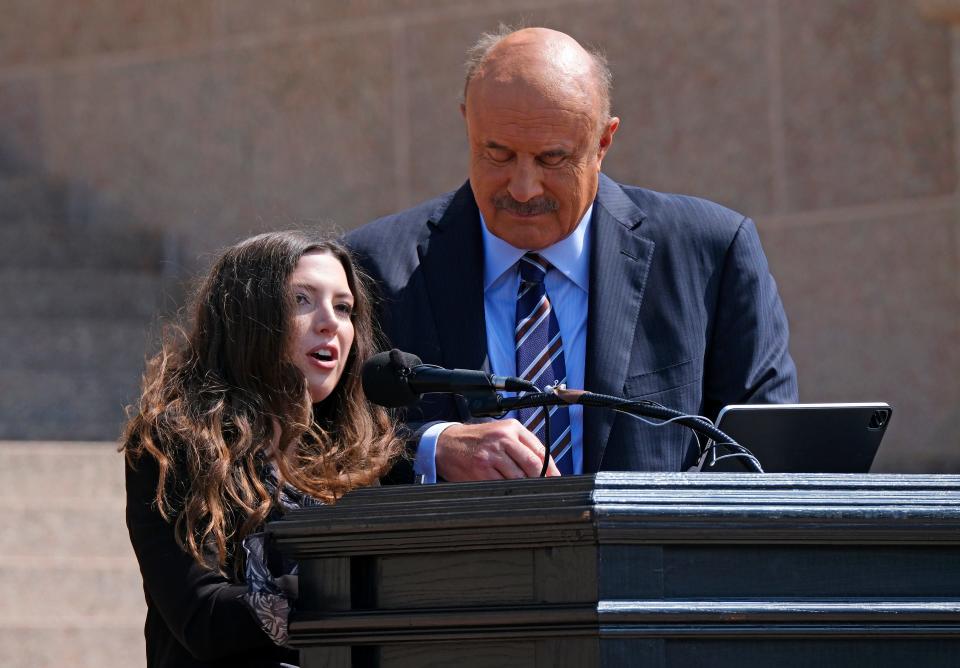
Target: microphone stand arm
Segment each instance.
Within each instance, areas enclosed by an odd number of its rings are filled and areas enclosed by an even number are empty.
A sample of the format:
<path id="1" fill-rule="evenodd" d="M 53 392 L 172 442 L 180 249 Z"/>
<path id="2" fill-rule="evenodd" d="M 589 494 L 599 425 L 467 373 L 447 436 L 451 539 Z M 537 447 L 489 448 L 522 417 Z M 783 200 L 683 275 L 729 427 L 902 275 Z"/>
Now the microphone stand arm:
<path id="1" fill-rule="evenodd" d="M 515 409 L 559 405 L 578 405 L 610 409 L 642 417 L 664 420 L 671 420 L 711 439 L 716 443 L 723 444 L 737 452 L 750 454 L 748 450 L 704 418 L 688 415 L 647 400 L 633 400 L 579 390 L 557 389 L 556 391 L 526 394 L 516 397 L 503 397 L 495 393 L 483 392 L 465 394 L 471 414 L 476 417 L 498 416 Z M 754 472 L 764 472 L 758 463 L 751 456 L 743 458 Z"/>

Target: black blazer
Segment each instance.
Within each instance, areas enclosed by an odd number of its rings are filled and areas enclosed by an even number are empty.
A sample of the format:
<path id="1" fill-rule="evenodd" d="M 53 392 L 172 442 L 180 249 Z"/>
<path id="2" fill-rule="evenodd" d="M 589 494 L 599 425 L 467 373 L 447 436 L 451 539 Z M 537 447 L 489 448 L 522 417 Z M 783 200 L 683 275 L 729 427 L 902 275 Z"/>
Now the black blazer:
<path id="1" fill-rule="evenodd" d="M 247 588 L 199 565 L 177 545 L 173 526 L 164 520 L 153 504 L 159 473 L 156 462 L 148 455 L 141 457 L 135 469 L 126 466 L 126 520 L 131 541 L 139 563 L 147 606 L 145 629 L 147 664 L 149 668 L 276 667 L 281 662 L 298 665 L 298 652 L 278 647 L 262 630 L 251 612 L 240 598 Z"/>
<path id="2" fill-rule="evenodd" d="M 797 401 L 796 369 L 788 351 L 787 320 L 752 220 L 716 204 L 700 199 L 623 186 L 601 174 L 592 220 L 585 390 L 616 395 L 647 398 L 685 412 L 715 417 L 721 407 L 731 403 L 781 403 Z M 382 291 L 381 322 L 392 345 L 419 356 L 424 362 L 450 367 L 489 370 L 484 323 L 482 242 L 478 209 L 469 182 L 456 191 L 362 227 L 345 237 L 367 271 L 377 280 Z M 695 462 L 695 440 L 687 429 L 674 425 L 654 428 L 623 414 L 587 409 L 584 415 L 584 470 L 679 471 Z M 467 419 L 463 404 L 449 397 L 431 397 L 420 404 L 411 419 Z"/>

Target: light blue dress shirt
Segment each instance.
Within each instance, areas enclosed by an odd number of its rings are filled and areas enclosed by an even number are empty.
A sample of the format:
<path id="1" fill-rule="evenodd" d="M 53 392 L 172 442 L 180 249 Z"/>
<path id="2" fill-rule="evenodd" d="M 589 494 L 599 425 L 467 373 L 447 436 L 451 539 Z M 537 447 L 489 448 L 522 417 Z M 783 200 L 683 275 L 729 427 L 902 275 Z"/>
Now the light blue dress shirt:
<path id="1" fill-rule="evenodd" d="M 583 389 L 585 374 L 590 246 L 589 227 L 592 215 L 592 204 L 570 236 L 538 252 L 555 267 L 548 273 L 545 280 L 546 291 L 557 318 L 562 338 L 568 388 Z M 487 348 L 492 373 L 503 376 L 516 376 L 514 338 L 516 302 L 519 284 L 518 260 L 528 251 L 514 247 L 490 232 L 481 216 L 484 257 L 484 300 Z M 422 475 L 424 482 L 436 482 L 435 451 L 437 439 L 444 429 L 454 423 L 439 422 L 430 426 L 424 433 L 418 446 L 414 467 L 416 473 Z M 578 474 L 583 472 L 583 430 L 582 407 L 573 405 L 570 409 L 572 443 L 573 471 Z"/>

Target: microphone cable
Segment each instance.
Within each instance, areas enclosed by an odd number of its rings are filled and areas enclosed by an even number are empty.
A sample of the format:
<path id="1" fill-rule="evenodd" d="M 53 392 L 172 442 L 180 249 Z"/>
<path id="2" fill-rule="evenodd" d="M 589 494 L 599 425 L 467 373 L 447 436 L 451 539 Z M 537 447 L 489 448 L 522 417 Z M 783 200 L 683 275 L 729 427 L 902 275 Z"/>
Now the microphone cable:
<path id="1" fill-rule="evenodd" d="M 707 452 L 715 452 L 716 448 L 723 446 L 734 452 L 714 458 L 713 462 L 730 457 L 742 457 L 754 472 L 763 473 L 762 467 L 757 459 L 750 451 L 714 425 L 712 421 L 702 416 L 690 415 L 648 400 L 625 399 L 614 396 L 561 388 L 551 389 L 545 392 L 524 394 L 504 402 L 510 406 L 504 412 L 520 408 L 568 404 L 577 404 L 587 407 L 612 409 L 640 419 L 651 425 L 658 426 L 675 423 L 685 426 L 696 433 L 706 436 L 709 440 L 707 446 L 701 449 L 698 466 L 702 467 Z M 545 416 L 546 424 L 545 434 L 549 440 L 549 410 Z M 548 460 L 545 455 L 541 476 L 545 476 Z M 643 418 L 651 418 L 663 420 L 659 423 L 653 423 Z M 549 447 L 545 447 L 549 456 Z"/>

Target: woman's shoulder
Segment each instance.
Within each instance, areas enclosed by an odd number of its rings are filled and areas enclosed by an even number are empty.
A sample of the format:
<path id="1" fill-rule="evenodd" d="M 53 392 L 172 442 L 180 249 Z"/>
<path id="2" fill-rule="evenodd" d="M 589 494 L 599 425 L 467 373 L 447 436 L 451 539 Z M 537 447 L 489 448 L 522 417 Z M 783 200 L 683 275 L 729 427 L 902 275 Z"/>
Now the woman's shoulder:
<path id="1" fill-rule="evenodd" d="M 172 441 L 164 443 L 154 430 L 151 434 L 151 447 L 147 447 L 141 435 L 130 436 L 123 447 L 127 503 L 129 512 L 132 506 L 139 506 L 153 513 L 157 511 L 158 490 L 162 483 L 164 487 L 166 504 L 175 514 L 182 505 L 189 485 L 185 454 L 182 448 Z"/>

